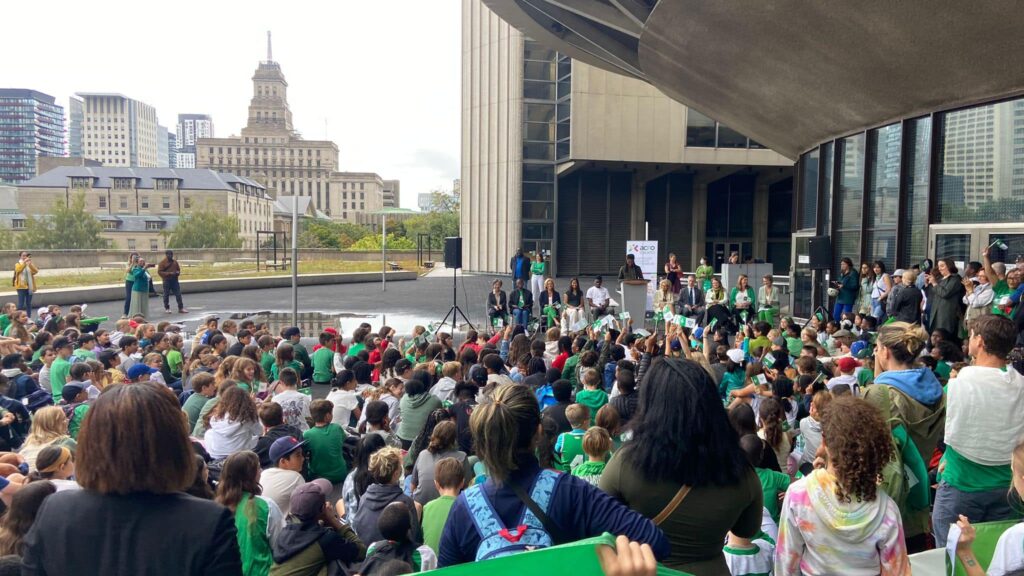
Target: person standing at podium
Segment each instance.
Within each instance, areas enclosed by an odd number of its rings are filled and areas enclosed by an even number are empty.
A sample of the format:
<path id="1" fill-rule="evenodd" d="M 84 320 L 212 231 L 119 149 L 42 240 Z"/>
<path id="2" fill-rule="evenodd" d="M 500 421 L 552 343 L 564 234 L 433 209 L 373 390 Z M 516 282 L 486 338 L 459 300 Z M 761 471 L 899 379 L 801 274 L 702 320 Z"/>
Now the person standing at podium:
<path id="1" fill-rule="evenodd" d="M 620 281 L 625 280 L 640 280 L 644 278 L 642 271 L 635 263 L 635 257 L 632 253 L 626 256 L 626 263 L 619 269 L 618 278 Z"/>

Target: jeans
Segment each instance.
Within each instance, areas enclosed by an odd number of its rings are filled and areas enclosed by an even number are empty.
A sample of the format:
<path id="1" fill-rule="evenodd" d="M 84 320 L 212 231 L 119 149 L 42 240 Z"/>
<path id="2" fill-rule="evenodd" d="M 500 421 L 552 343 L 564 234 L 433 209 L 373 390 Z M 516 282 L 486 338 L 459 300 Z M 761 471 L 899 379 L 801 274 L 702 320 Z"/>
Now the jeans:
<path id="1" fill-rule="evenodd" d="M 130 279 L 125 282 L 125 298 L 123 310 L 123 315 L 126 316 L 129 314 L 131 298 L 133 283 Z"/>
<path id="2" fill-rule="evenodd" d="M 982 492 L 964 492 L 941 480 L 936 492 L 932 514 L 932 528 L 937 547 L 942 549 L 946 544 L 949 526 L 958 520 L 958 515 L 966 515 L 972 523 L 976 523 L 1011 519 L 1016 517 L 1009 502 L 1012 497 L 1008 492 L 1008 487 Z"/>
<path id="3" fill-rule="evenodd" d="M 852 314 L 853 310 L 853 303 L 846 304 L 840 303 L 838 301 L 834 304 L 832 315 L 836 323 L 840 322 L 843 314 Z"/>
<path id="4" fill-rule="evenodd" d="M 878 325 L 881 325 L 883 318 L 884 313 L 884 309 L 882 303 L 879 299 L 872 297 L 871 300 L 871 315 L 878 321 Z"/>
<path id="5" fill-rule="evenodd" d="M 513 310 L 514 323 L 525 326 L 528 325 L 529 320 L 530 316 L 530 310 L 523 308 L 518 308 Z"/>
<path id="6" fill-rule="evenodd" d="M 28 312 L 30 319 L 32 315 L 32 293 L 27 289 L 17 289 L 18 299 L 17 309 Z"/>
<path id="7" fill-rule="evenodd" d="M 163 280 L 163 305 L 165 310 L 169 310 L 169 298 L 172 293 L 176 300 L 177 306 L 179 311 L 184 308 L 181 295 L 180 283 L 177 277 L 170 277 Z"/>

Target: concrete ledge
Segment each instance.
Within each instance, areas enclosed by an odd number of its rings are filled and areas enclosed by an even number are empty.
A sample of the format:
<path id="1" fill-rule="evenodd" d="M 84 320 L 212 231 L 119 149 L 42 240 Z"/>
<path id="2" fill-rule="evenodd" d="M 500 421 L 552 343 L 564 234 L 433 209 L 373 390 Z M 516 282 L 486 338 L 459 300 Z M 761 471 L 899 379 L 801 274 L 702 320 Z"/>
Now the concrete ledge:
<path id="1" fill-rule="evenodd" d="M 33 306 L 38 307 L 52 304 L 65 305 L 114 301 L 123 301 L 125 294 L 124 284 L 66 288 L 46 289 L 33 294 Z M 291 275 L 282 276 L 224 278 L 220 279 L 186 280 L 180 281 L 183 295 L 201 293 L 291 287 Z M 381 279 L 381 272 L 354 272 L 347 273 L 303 274 L 298 275 L 298 286 L 304 286 L 358 283 L 379 283 Z M 385 273 L 388 282 L 417 280 L 416 271 L 394 271 Z M 0 301 L 17 301 L 17 292 L 0 292 Z"/>

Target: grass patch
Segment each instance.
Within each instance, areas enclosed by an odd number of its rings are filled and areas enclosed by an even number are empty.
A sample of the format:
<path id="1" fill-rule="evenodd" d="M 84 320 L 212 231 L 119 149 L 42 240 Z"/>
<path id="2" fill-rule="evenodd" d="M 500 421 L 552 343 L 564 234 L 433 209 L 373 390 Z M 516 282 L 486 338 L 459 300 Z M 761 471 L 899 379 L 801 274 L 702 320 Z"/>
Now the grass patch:
<path id="1" fill-rule="evenodd" d="M 255 263 L 227 263 L 205 264 L 183 267 L 181 280 L 211 279 L 239 277 L 287 276 L 291 274 L 291 270 L 261 270 L 257 272 Z M 40 289 L 78 287 L 98 285 L 123 284 L 125 271 L 111 269 L 99 271 L 71 272 L 59 275 L 36 275 L 36 284 Z M 332 260 L 299 261 L 298 274 L 338 273 L 349 272 L 381 272 L 381 262 L 336 261 Z M 418 268 L 415 260 L 396 262 L 405 270 L 417 271 L 421 275 L 427 272 Z M 155 271 L 151 269 L 155 283 L 161 283 Z"/>

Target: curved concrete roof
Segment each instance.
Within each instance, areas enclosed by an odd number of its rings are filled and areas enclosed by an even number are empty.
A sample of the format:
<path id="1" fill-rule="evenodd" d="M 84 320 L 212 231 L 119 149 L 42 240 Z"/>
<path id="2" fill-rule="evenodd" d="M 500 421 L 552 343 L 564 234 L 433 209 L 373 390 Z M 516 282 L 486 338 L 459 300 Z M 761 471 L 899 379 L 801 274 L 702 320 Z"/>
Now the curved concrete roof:
<path id="1" fill-rule="evenodd" d="M 763 2 L 688 0 L 484 0 L 492 10 L 535 39 L 590 64 L 645 79 L 671 97 L 710 116 L 792 159 L 822 141 L 918 114 L 1024 93 L 1024 69 L 1017 60 L 1024 51 L 1024 14 L 1017 3 L 1006 0 L 966 4 L 949 0 L 915 1 L 870 0 L 858 2 L 802 2 L 795 0 Z M 595 6 L 616 8 L 625 15 L 629 7 L 652 6 L 636 43 L 607 25 L 608 16 L 593 16 Z M 568 13 L 568 24 L 557 20 Z"/>

